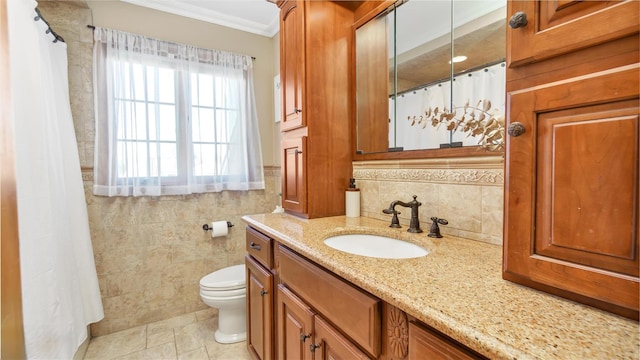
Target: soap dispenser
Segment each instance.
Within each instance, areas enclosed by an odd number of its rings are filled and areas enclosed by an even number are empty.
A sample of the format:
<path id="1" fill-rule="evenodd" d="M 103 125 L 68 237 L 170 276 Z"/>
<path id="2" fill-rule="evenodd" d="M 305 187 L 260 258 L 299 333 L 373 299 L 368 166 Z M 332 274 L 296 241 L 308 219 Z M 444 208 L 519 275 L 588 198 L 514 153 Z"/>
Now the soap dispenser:
<path id="1" fill-rule="evenodd" d="M 356 187 L 354 178 L 350 178 L 350 182 L 346 190 L 345 195 L 346 206 L 345 204 L 346 213 L 346 217 L 360 217 L 360 190 Z"/>

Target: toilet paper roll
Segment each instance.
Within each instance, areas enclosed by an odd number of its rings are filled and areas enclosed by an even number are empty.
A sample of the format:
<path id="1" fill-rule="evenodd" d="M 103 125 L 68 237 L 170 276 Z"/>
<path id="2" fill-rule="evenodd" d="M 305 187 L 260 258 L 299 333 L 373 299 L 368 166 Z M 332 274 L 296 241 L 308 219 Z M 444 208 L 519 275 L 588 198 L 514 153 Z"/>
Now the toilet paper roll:
<path id="1" fill-rule="evenodd" d="M 211 230 L 211 236 L 212 238 L 225 236 L 228 234 L 228 226 L 227 221 L 219 221 L 215 222 L 212 222 L 210 226 Z"/>

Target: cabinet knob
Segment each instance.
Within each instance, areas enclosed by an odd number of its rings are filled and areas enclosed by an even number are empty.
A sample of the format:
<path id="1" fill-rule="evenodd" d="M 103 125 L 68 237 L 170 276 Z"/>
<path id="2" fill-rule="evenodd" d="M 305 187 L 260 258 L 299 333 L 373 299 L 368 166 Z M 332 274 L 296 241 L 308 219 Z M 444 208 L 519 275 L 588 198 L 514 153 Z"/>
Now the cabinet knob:
<path id="1" fill-rule="evenodd" d="M 309 347 L 311 352 L 315 352 L 315 350 L 321 346 L 320 344 L 316 344 L 310 343 Z"/>
<path id="2" fill-rule="evenodd" d="M 260 251 L 261 249 L 261 245 L 257 244 L 256 244 L 253 242 L 252 241 L 249 245 L 250 248 L 256 250 Z"/>
<path id="3" fill-rule="evenodd" d="M 303 112 L 301 111 L 303 110 L 299 108 L 295 108 L 294 110 L 296 114 Z"/>
<path id="4" fill-rule="evenodd" d="M 311 337 L 311 334 L 306 335 L 308 334 L 301 333 L 300 335 L 300 339 L 303 343 L 307 340 L 306 339 Z"/>
<path id="5" fill-rule="evenodd" d="M 516 12 L 510 19 L 509 22 L 509 26 L 513 29 L 525 27 L 528 23 L 526 13 L 519 11 L 520 12 Z"/>
<path id="6" fill-rule="evenodd" d="M 526 132 L 526 130 L 523 124 L 519 122 L 514 122 L 509 125 L 507 131 L 509 135 L 513 137 L 517 137 L 520 136 Z"/>
<path id="7" fill-rule="evenodd" d="M 296 156 L 297 155 L 301 155 L 302 153 L 302 151 L 297 149 L 295 151 Z"/>
<path id="8" fill-rule="evenodd" d="M 268 291 L 262 290 L 260 292 L 260 296 L 263 296 L 269 293 Z"/>

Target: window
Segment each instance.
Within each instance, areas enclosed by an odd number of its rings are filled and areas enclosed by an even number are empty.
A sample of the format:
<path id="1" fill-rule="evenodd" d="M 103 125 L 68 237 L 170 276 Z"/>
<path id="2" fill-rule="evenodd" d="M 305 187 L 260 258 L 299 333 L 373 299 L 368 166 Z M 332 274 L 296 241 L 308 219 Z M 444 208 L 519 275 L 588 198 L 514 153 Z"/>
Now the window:
<path id="1" fill-rule="evenodd" d="M 258 128 L 253 92 L 251 57 L 169 43 L 112 30 L 96 28 L 94 54 L 94 82 L 96 101 L 96 153 L 94 167 L 94 194 L 111 196 L 184 194 L 213 191 L 263 189 L 264 185 Z"/>

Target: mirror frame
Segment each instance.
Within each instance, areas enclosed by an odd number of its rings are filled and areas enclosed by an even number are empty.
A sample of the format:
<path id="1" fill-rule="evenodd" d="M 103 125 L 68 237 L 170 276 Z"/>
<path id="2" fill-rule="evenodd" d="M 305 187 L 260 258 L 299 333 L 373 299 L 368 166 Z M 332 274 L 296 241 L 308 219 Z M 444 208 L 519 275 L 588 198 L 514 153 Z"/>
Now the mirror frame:
<path id="1" fill-rule="evenodd" d="M 352 35 L 353 43 L 352 52 L 351 71 L 354 77 L 351 94 L 352 106 L 351 125 L 352 151 L 352 161 L 358 161 L 381 160 L 396 160 L 438 158 L 473 157 L 482 156 L 504 156 L 505 151 L 490 151 L 480 146 L 469 146 L 450 148 L 424 149 L 418 150 L 408 150 L 393 152 L 357 153 L 357 121 L 356 102 L 357 92 L 355 77 L 356 72 L 355 49 L 356 30 L 367 22 L 381 14 L 396 4 L 401 5 L 404 0 L 379 0 L 377 1 L 367 1 L 361 4 L 356 12 L 356 19 L 352 27 Z"/>

